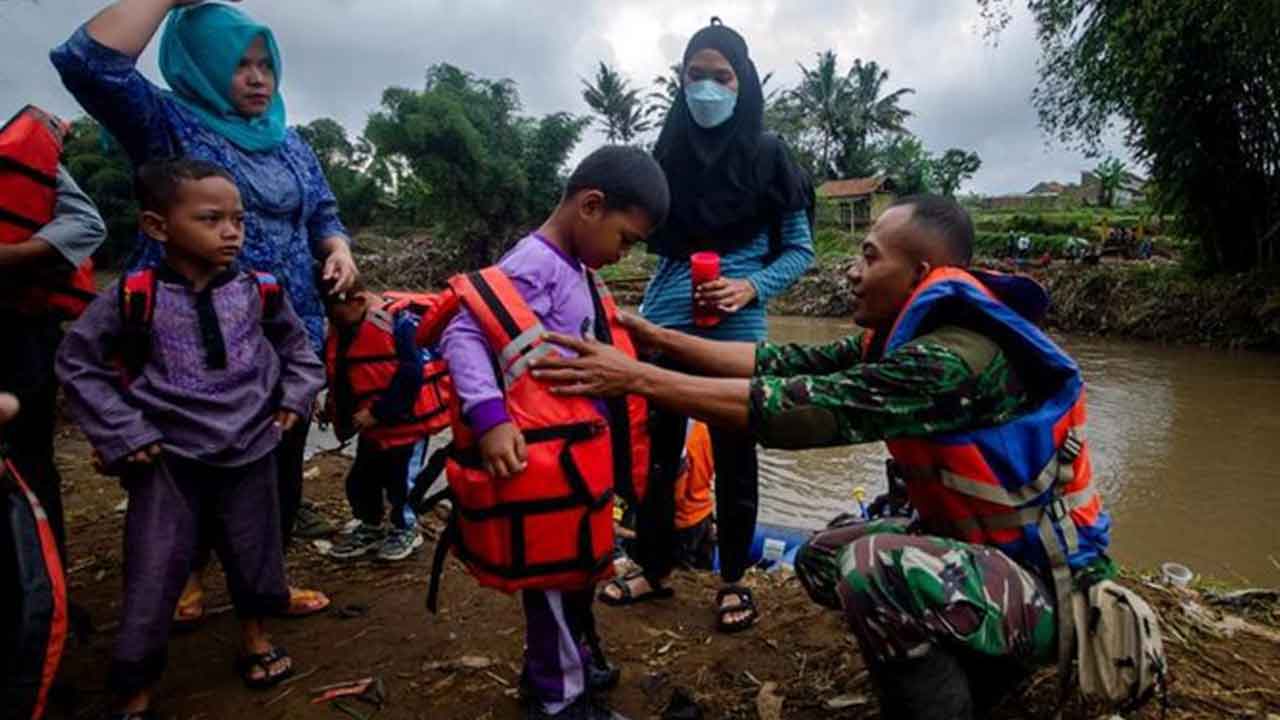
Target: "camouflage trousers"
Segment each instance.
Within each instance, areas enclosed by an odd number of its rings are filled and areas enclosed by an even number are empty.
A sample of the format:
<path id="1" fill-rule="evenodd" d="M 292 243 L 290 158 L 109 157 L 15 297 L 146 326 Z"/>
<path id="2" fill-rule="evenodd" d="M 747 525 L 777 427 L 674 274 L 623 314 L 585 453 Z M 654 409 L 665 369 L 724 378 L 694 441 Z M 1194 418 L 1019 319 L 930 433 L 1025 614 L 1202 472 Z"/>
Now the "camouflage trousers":
<path id="1" fill-rule="evenodd" d="M 1004 658 L 1029 663 L 1049 662 L 1054 658 L 1056 631 L 1051 587 L 996 548 L 939 537 L 911 534 L 906 520 L 888 519 L 855 523 L 818 532 L 799 552 L 796 565 L 802 582 L 817 602 L 841 607 L 868 663 L 876 664 L 922 657 L 935 645 L 992 658 Z"/>

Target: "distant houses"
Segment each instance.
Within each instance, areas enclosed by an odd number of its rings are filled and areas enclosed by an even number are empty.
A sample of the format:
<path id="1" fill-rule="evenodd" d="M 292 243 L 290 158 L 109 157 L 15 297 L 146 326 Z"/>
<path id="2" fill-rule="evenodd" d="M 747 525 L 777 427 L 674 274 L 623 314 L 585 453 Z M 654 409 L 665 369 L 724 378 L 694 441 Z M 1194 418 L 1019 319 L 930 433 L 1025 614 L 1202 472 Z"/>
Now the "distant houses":
<path id="1" fill-rule="evenodd" d="M 1102 187 L 1097 175 L 1089 171 L 1083 171 L 1079 183 L 1070 184 L 1053 181 L 1039 182 L 1025 193 L 1019 193 L 985 197 L 980 202 L 981 208 L 989 210 L 1021 210 L 1040 211 L 1082 206 L 1100 206 L 1102 198 Z M 1123 208 L 1145 203 L 1147 191 L 1147 181 L 1131 173 L 1126 173 L 1123 183 L 1116 193 L 1114 206 Z"/>
<path id="2" fill-rule="evenodd" d="M 818 197 L 836 206 L 839 227 L 846 228 L 852 232 L 868 228 L 893 201 L 897 196 L 896 188 L 892 180 L 883 176 L 826 181 L 817 190 Z"/>

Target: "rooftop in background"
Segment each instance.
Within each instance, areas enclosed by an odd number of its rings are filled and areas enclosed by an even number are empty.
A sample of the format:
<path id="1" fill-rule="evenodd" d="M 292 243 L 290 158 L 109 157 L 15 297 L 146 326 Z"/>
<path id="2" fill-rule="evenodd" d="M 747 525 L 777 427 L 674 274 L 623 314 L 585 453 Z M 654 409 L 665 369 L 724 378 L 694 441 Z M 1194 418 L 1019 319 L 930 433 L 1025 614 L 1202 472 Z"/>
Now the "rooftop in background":
<path id="1" fill-rule="evenodd" d="M 817 190 L 817 194 L 821 197 L 831 199 L 837 199 L 867 196 L 879 192 L 894 193 L 895 189 L 893 182 L 889 178 L 882 176 L 876 177 L 854 178 L 828 181 L 822 184 Z"/>

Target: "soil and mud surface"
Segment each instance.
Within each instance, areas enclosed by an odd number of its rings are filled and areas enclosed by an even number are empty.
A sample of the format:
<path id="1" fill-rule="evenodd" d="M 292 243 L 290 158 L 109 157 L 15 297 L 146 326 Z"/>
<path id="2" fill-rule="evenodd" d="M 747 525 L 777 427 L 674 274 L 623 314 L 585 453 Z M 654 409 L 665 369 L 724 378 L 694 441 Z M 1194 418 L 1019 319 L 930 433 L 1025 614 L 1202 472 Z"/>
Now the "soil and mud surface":
<path id="1" fill-rule="evenodd" d="M 444 579 L 439 616 L 430 616 L 423 607 L 436 523 L 424 548 L 404 563 L 335 562 L 300 542 L 287 557 L 294 583 L 324 589 L 333 600 L 332 612 L 306 619 L 273 621 L 270 631 L 293 655 L 299 675 L 288 685 L 260 693 L 245 689 L 231 668 L 238 628 L 219 573 L 209 573 L 211 615 L 198 630 L 171 638 L 169 665 L 154 705 L 162 717 L 186 720 L 312 718 L 512 719 L 522 717 L 515 691 L 522 649 L 522 614 L 515 599 L 479 588 L 452 559 Z M 712 577 L 684 574 L 673 579 L 676 598 L 624 610 L 598 606 L 598 619 L 610 659 L 624 669 L 623 681 L 611 697 L 614 708 L 633 718 L 659 718 L 677 689 L 696 701 L 706 718 L 870 718 L 879 717 L 856 646 L 837 615 L 812 604 L 790 573 L 750 575 L 763 616 L 757 629 L 732 637 L 715 633 L 710 609 L 716 585 Z M 1205 600 L 1130 578 L 1164 615 L 1173 680 L 1168 699 L 1168 718 L 1280 717 L 1280 605 L 1272 601 L 1230 611 L 1243 619 L 1229 638 L 1225 628 L 1211 629 L 1219 610 L 1208 608 L 1206 618 L 1193 621 L 1180 604 Z M 103 683 L 119 609 L 123 494 L 113 480 L 96 476 L 88 465 L 88 447 L 78 435 L 68 431 L 58 447 L 69 513 L 70 583 L 73 600 L 89 608 L 98 627 L 95 636 L 69 645 L 51 718 L 99 718 L 106 706 Z M 328 453 L 310 463 L 307 494 L 336 525 L 349 517 L 341 487 L 348 459 Z M 380 710 L 359 701 L 311 704 L 314 688 L 369 676 L 380 678 L 388 700 Z M 998 718 L 1042 717 L 1056 697 L 1053 673 L 1045 671 L 1030 681 L 1027 690 L 995 711 Z M 1066 717 L 1101 717 L 1104 713 L 1073 704 Z M 1138 716 L 1159 718 L 1158 702 Z"/>

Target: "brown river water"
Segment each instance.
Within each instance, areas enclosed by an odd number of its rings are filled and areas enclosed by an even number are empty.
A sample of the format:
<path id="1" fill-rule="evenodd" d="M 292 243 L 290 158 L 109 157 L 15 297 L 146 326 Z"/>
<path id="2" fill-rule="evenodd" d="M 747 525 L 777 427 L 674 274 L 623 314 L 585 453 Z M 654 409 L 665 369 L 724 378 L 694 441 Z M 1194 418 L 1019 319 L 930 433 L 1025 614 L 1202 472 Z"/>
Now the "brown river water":
<path id="1" fill-rule="evenodd" d="M 1080 363 L 1087 381 L 1090 417 L 1088 431 L 1095 476 L 1113 520 L 1113 555 L 1125 564 L 1151 568 L 1170 560 L 1188 565 L 1197 573 L 1242 583 L 1280 586 L 1280 356 L 1164 346 L 1119 340 L 1068 336 L 1056 338 Z M 818 528 L 836 514 L 852 507 L 854 488 L 863 487 L 868 501 L 884 489 L 884 446 L 878 444 L 797 452 L 769 450 L 761 453 L 761 521 L 794 527 Z M 772 341 L 820 343 L 837 339 L 850 330 L 849 322 L 832 318 L 770 317 Z M 331 434 L 313 428 L 312 450 L 331 448 L 336 444 Z"/>

